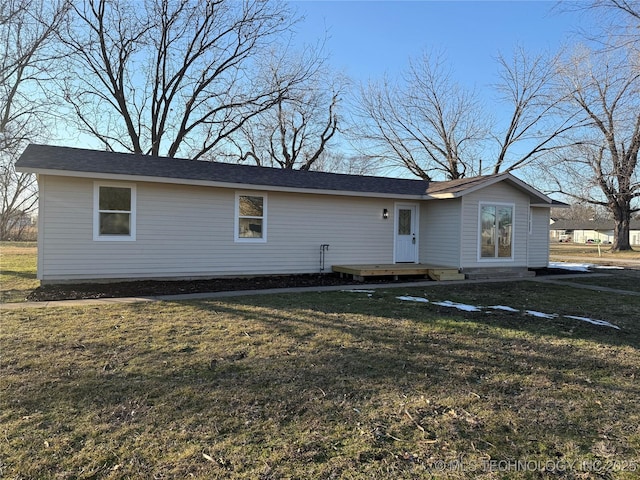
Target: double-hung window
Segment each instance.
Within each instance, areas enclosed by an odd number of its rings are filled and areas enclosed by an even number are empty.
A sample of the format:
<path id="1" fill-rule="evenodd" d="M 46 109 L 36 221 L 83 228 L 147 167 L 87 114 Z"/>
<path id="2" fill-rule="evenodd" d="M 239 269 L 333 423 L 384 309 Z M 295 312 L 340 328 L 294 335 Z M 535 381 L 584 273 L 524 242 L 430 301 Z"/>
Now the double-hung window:
<path id="1" fill-rule="evenodd" d="M 496 204 L 480 203 L 480 230 L 479 234 L 480 240 L 480 259 L 500 259 L 509 260 L 513 258 L 513 234 L 514 206 L 509 204 Z"/>
<path id="2" fill-rule="evenodd" d="M 136 190 L 134 185 L 103 183 L 94 183 L 94 240 L 119 240 L 130 241 L 135 240 L 135 220 Z"/>
<path id="3" fill-rule="evenodd" d="M 246 194 L 238 193 L 236 196 L 236 205 L 235 240 L 239 242 L 266 242 L 267 213 L 267 196 L 263 194 Z"/>

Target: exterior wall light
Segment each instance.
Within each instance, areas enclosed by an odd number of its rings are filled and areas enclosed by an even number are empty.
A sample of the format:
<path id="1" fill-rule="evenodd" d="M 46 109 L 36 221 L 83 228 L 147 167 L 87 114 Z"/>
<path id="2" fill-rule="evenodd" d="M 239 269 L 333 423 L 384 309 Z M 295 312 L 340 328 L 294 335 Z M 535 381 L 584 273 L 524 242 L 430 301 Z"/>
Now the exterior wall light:
<path id="1" fill-rule="evenodd" d="M 385 208 L 384 207 L 382 215 L 383 219 L 388 219 L 389 215 L 388 210 L 389 209 Z"/>

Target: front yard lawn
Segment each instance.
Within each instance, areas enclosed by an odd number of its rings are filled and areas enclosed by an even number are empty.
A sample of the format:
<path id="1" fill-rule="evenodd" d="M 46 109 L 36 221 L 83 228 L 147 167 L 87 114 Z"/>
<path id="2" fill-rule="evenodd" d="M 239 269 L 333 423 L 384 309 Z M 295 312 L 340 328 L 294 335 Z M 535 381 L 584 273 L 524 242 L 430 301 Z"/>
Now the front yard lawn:
<path id="1" fill-rule="evenodd" d="M 23 302 L 30 293 L 39 286 L 39 282 L 36 277 L 37 250 L 35 242 L 0 242 L 0 303 L 9 302 Z"/>
<path id="2" fill-rule="evenodd" d="M 626 269 L 615 269 L 613 270 L 597 270 L 598 273 L 606 273 L 608 276 L 604 277 L 585 275 L 577 276 L 571 279 L 572 282 L 590 285 L 603 286 L 609 288 L 631 291 L 640 292 L 640 270 Z"/>
<path id="3" fill-rule="evenodd" d="M 638 321 L 640 298 L 523 281 L 519 282 L 415 288 L 244 297 L 225 300 L 3 311 L 0 339 L 0 478 L 185 478 L 256 479 L 305 478 L 623 478 L 637 478 L 640 467 L 640 328 Z M 464 311 L 433 303 L 447 300 L 484 308 L 479 311 Z M 605 320 L 621 329 L 595 325 L 567 316 Z M 428 298 L 429 302 L 399 300 L 398 296 Z M 514 312 L 489 306 L 511 307 Z M 548 314 L 546 318 L 525 311 Z"/>

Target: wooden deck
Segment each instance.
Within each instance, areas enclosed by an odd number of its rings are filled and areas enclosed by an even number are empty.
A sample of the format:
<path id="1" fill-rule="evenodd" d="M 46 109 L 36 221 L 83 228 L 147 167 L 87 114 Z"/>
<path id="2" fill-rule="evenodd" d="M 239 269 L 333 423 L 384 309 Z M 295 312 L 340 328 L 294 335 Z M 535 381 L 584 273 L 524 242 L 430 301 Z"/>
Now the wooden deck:
<path id="1" fill-rule="evenodd" d="M 355 265 L 333 265 L 332 270 L 342 275 L 352 275 L 354 279 L 363 281 L 365 277 L 378 276 L 391 276 L 396 279 L 400 276 L 425 276 L 437 281 L 446 280 L 465 280 L 465 275 L 458 272 L 458 269 L 433 265 L 419 264 L 377 264 Z"/>

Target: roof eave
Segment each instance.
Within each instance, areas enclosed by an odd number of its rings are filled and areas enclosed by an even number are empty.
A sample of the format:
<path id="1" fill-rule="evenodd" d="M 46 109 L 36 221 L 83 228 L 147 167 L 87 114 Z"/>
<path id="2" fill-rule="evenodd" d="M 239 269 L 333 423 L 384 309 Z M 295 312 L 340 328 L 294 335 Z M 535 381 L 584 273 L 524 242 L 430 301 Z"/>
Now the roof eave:
<path id="1" fill-rule="evenodd" d="M 552 206 L 553 200 L 539 191 L 513 175 L 509 171 L 487 180 L 488 181 L 469 190 L 474 190 L 495 184 L 501 181 L 506 180 L 510 182 L 533 197 L 542 201 L 534 205 L 539 206 Z M 469 191 L 465 192 L 469 194 Z"/>
<path id="2" fill-rule="evenodd" d="M 200 186 L 246 190 L 275 191 L 291 193 L 301 193 L 326 195 L 360 197 L 414 200 L 428 200 L 429 196 L 421 195 L 375 192 L 320 189 L 269 185 L 246 183 L 238 183 L 191 179 L 184 179 L 173 177 L 165 177 L 89 172 L 84 172 L 73 170 L 62 170 L 22 167 L 17 170 L 26 173 L 32 173 L 38 175 L 62 176 L 66 177 L 122 181 L 171 184 Z"/>
<path id="3" fill-rule="evenodd" d="M 534 203 L 538 206 L 552 206 L 553 200 L 519 179 L 508 172 L 505 173 L 494 175 L 472 185 L 454 192 L 436 193 L 429 194 L 430 198 L 445 199 L 458 198 L 483 189 L 505 180 L 510 182 L 518 188 L 539 201 Z"/>
<path id="4" fill-rule="evenodd" d="M 531 208 L 532 207 L 549 208 L 565 208 L 565 206 L 563 205 L 558 205 L 550 203 L 530 203 Z"/>

